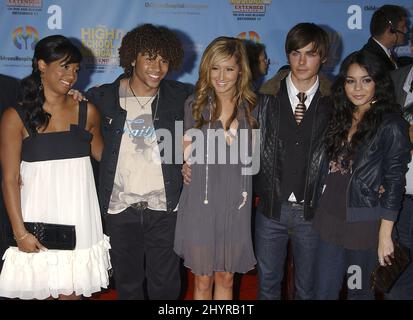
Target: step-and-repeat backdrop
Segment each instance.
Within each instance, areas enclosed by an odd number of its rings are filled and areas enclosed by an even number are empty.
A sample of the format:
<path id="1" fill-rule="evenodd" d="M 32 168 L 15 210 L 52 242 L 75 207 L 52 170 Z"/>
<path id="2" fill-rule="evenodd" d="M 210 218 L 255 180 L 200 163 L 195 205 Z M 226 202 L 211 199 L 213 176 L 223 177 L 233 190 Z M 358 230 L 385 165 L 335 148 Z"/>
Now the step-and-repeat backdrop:
<path id="1" fill-rule="evenodd" d="M 77 87 L 83 89 L 99 84 L 113 81 L 122 71 L 119 66 L 118 51 L 123 35 L 138 24 L 147 23 L 166 26 L 176 31 L 184 44 L 185 58 L 182 70 L 169 76 L 184 82 L 196 83 L 199 62 L 203 51 L 210 41 L 221 35 L 232 36 L 255 41 L 265 44 L 271 62 L 268 77 L 272 76 L 286 61 L 284 50 L 285 37 L 291 27 L 300 22 L 315 22 L 328 31 L 332 44 L 330 55 L 324 71 L 336 75 L 340 61 L 349 53 L 360 48 L 369 38 L 369 23 L 374 10 L 385 3 L 402 5 L 413 14 L 413 2 L 409 0 L 388 1 L 330 0 L 186 0 L 182 1 L 164 0 L 0 0 L 0 73 L 22 78 L 30 72 L 34 45 L 40 38 L 53 34 L 62 34 L 70 38 L 81 46 L 85 58 Z M 409 45 L 397 49 L 398 55 L 411 55 Z"/>

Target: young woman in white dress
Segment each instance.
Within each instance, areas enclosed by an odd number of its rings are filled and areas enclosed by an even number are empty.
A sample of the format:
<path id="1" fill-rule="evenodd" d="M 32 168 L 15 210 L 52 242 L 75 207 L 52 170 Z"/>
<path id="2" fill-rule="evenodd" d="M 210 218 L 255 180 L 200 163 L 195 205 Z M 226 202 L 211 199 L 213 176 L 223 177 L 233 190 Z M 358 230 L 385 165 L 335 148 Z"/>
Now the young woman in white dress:
<path id="1" fill-rule="evenodd" d="M 0 157 L 3 175 L 2 187 L 6 208 L 9 216 L 17 246 L 10 246 L 3 255 L 4 264 L 0 277 L 0 296 L 25 299 L 78 299 L 82 296 L 88 296 L 108 286 L 109 280 L 108 271 L 111 267 L 109 255 L 110 246 L 107 238 L 103 233 L 90 156 L 99 161 L 102 153 L 103 143 L 100 131 L 100 119 L 97 109 L 92 104 L 75 100 L 67 94 L 76 81 L 82 54 L 68 39 L 60 35 L 53 35 L 40 40 L 35 47 L 32 74 L 22 81 L 22 99 L 20 103 L 5 110 L 0 123 Z M 34 235 L 25 230 L 24 222 L 39 222 L 70 225 L 75 225 L 76 235 L 76 245 L 74 250 L 53 250 L 45 248 Z"/>

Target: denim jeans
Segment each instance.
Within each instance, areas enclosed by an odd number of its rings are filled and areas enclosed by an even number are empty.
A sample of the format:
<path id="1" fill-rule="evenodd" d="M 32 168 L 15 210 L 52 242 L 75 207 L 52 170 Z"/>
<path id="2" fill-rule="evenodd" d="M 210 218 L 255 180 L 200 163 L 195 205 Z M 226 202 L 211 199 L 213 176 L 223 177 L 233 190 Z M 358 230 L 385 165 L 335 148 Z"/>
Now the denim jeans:
<path id="1" fill-rule="evenodd" d="M 268 218 L 260 212 L 256 212 L 255 231 L 255 250 L 257 261 L 258 278 L 259 282 L 258 295 L 258 299 L 264 300 L 281 299 L 281 283 L 283 279 L 286 260 L 287 248 L 288 241 L 291 240 L 295 279 L 296 299 L 313 299 L 314 263 L 318 240 L 318 236 L 312 227 L 311 221 L 305 221 L 303 215 L 303 208 L 300 206 L 293 206 L 287 203 L 282 203 L 280 221 Z"/>
<path id="2" fill-rule="evenodd" d="M 403 245 L 410 249 L 410 253 L 413 260 L 413 199 L 409 196 L 404 198 L 403 202 L 402 209 L 399 214 L 399 218 L 396 224 L 396 228 L 398 236 L 398 241 Z M 385 297 L 386 299 L 401 300 L 413 300 L 413 263 L 412 261 L 396 282 L 391 290 Z"/>
<path id="3" fill-rule="evenodd" d="M 378 262 L 377 249 L 361 250 L 350 250 L 338 245 L 328 243 L 320 239 L 319 241 L 315 271 L 315 298 L 318 300 L 338 300 L 344 277 L 347 275 L 351 277 L 351 283 L 356 285 L 359 280 L 358 286 L 347 288 L 347 300 L 374 300 L 374 293 L 370 288 L 370 275 L 374 268 Z M 360 275 L 361 279 L 357 280 L 356 275 Z"/>

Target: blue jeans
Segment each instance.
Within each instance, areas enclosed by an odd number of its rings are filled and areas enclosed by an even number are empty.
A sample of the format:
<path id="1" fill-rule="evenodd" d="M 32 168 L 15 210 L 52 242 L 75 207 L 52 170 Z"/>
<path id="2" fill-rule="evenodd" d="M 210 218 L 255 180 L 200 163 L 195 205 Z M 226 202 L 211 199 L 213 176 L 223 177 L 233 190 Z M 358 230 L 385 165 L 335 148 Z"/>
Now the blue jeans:
<path id="1" fill-rule="evenodd" d="M 310 221 L 305 221 L 303 217 L 303 210 L 301 206 L 295 207 L 287 203 L 282 203 L 280 221 L 268 218 L 260 212 L 256 212 L 255 231 L 255 250 L 257 261 L 258 278 L 259 282 L 258 295 L 258 299 L 265 300 L 281 299 L 281 284 L 284 274 L 284 270 L 286 259 L 288 241 L 291 240 L 294 264 L 296 299 L 313 299 L 314 264 L 318 240 L 318 236 L 313 229 Z"/>
<path id="2" fill-rule="evenodd" d="M 413 199 L 410 197 L 405 197 L 403 201 L 402 209 L 399 214 L 399 218 L 396 224 L 396 228 L 398 235 L 398 241 L 403 245 L 410 249 L 411 256 L 413 260 Z M 386 299 L 401 300 L 413 300 L 413 261 L 407 268 L 396 282 L 390 292 L 386 295 Z"/>
<path id="3" fill-rule="evenodd" d="M 337 300 L 343 283 L 343 278 L 347 275 L 351 277 L 351 280 L 358 281 L 353 277 L 358 273 L 348 267 L 353 266 L 357 266 L 361 277 L 360 281 L 361 287 L 351 288 L 347 288 L 348 296 L 348 300 L 374 300 L 374 293 L 370 288 L 370 275 L 374 268 L 378 262 L 377 249 L 361 250 L 355 250 L 345 249 L 344 247 L 328 243 L 320 239 L 318 247 L 315 276 L 315 298 L 318 300 Z"/>

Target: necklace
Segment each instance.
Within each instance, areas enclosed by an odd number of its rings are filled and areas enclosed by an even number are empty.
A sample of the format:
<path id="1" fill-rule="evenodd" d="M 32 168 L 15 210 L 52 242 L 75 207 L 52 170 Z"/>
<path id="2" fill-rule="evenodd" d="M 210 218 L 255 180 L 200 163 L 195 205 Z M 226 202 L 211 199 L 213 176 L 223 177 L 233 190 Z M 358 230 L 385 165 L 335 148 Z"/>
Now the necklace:
<path id="1" fill-rule="evenodd" d="M 131 78 L 129 78 L 128 85 L 129 83 L 129 87 L 133 95 L 138 103 L 141 107 L 143 110 L 147 104 L 158 94 L 158 89 L 153 96 L 149 97 L 149 99 L 143 104 L 140 102 L 138 98 L 135 94 L 132 88 L 131 83 Z"/>
<path id="2" fill-rule="evenodd" d="M 160 119 L 157 116 L 158 107 L 160 98 L 160 90 L 159 87 L 156 93 L 149 101 L 151 101 L 154 96 L 154 100 L 156 100 L 155 109 L 155 110 L 152 117 L 154 123 Z M 126 84 L 124 87 L 124 110 L 127 111 L 127 93 L 128 89 Z M 138 101 L 139 105 L 141 105 L 138 100 L 133 91 L 132 88 L 130 88 L 137 101 Z M 130 78 L 128 81 L 130 87 Z"/>
<path id="3" fill-rule="evenodd" d="M 208 99 L 209 111 L 209 120 L 207 132 L 206 153 L 205 179 L 205 195 L 203 203 L 207 206 L 209 204 L 208 193 L 209 168 L 209 142 L 211 126 L 212 118 L 212 99 L 210 98 Z M 246 164 L 241 170 L 241 174 L 243 175 L 242 182 L 242 187 L 241 185 L 242 190 L 241 194 L 242 198 L 241 204 L 239 205 L 238 210 L 239 210 L 246 205 L 248 195 L 247 188 L 247 173 L 242 170 L 246 169 Z M 244 155 L 245 161 L 247 157 L 248 143 L 248 137 L 247 140 L 247 146 L 244 151 Z M 243 118 L 245 128 L 248 128 L 246 124 L 245 110 L 244 113 L 244 120 Z M 252 145 L 252 138 L 251 143 Z M 232 134 L 232 132 L 229 133 Z"/>

